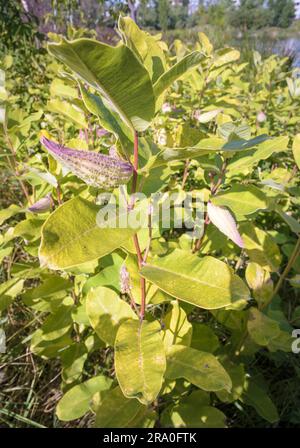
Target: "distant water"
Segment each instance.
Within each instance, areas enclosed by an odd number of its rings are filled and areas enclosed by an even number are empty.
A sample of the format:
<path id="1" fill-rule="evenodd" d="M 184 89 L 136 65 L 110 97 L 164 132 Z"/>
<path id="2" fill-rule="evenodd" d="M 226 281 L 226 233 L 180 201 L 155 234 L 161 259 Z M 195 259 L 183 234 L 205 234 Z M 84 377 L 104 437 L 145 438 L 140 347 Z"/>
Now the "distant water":
<path id="1" fill-rule="evenodd" d="M 275 52 L 280 54 L 283 55 L 290 55 L 288 54 L 294 55 L 294 59 L 293 66 L 296 67 L 300 67 L 300 39 L 296 38 L 292 38 L 280 41 L 276 44 L 274 48 Z"/>

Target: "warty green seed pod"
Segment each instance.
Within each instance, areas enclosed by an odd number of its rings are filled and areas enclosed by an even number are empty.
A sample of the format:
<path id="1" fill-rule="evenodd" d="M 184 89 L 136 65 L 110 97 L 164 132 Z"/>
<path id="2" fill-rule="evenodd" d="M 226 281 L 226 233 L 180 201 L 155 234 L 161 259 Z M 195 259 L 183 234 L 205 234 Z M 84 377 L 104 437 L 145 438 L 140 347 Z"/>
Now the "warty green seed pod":
<path id="1" fill-rule="evenodd" d="M 82 150 L 77 150 L 65 147 L 62 146 L 42 136 L 41 141 L 42 145 L 47 149 L 50 154 L 64 166 L 81 179 L 87 184 L 95 187 L 99 187 L 105 189 L 111 189 L 123 184 L 126 184 L 131 178 L 133 171 L 133 167 L 130 163 L 114 157 L 94 152 Z"/>

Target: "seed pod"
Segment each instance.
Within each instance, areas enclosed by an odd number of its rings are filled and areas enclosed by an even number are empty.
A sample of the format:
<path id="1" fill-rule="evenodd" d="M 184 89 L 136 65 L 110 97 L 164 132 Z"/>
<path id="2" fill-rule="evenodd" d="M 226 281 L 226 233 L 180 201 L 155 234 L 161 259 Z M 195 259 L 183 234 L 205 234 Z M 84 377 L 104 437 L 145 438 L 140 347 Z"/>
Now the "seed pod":
<path id="1" fill-rule="evenodd" d="M 62 146 L 54 142 L 49 140 L 45 137 L 42 137 L 41 142 L 46 149 L 50 152 L 50 154 L 73 173 L 89 185 L 106 189 L 110 189 L 126 183 L 130 180 L 134 169 L 130 163 L 110 156 L 94 152 L 82 150 L 76 150 Z"/>
<path id="2" fill-rule="evenodd" d="M 225 208 L 213 205 L 210 201 L 207 205 L 207 210 L 208 216 L 211 222 L 224 234 L 240 247 L 242 248 L 244 247 L 244 243 L 239 233 L 234 219 L 229 211 Z"/>
<path id="3" fill-rule="evenodd" d="M 43 198 L 34 203 L 33 205 L 28 208 L 29 211 L 33 213 L 43 213 L 51 209 L 53 205 L 53 201 L 50 194 L 48 194 Z"/>

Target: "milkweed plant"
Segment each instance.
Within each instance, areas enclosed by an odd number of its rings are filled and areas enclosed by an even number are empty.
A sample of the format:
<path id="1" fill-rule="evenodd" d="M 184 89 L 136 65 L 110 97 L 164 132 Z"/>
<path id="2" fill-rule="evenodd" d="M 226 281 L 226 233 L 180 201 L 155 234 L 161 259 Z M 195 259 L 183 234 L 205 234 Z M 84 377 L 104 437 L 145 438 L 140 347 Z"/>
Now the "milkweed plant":
<path id="1" fill-rule="evenodd" d="M 255 51 L 250 65 L 240 61 L 240 52 L 233 48 L 214 49 L 206 35 L 199 33 L 197 42 L 192 49 L 177 39 L 169 49 L 159 35 L 151 35 L 143 31 L 129 17 L 120 17 L 118 23 L 119 43 L 114 47 L 86 37 L 70 40 L 52 34 L 54 42 L 48 44 L 49 91 L 46 106 L 36 96 L 30 113 L 19 109 L 10 90 L 13 80 L 7 83 L 1 70 L 1 139 L 4 149 L 2 161 L 18 184 L 21 198 L 1 211 L 1 260 L 10 260 L 8 278 L 0 287 L 0 315 L 4 317 L 15 299 L 37 312 L 39 325 L 26 341 L 32 353 L 46 360 L 59 359 L 61 367 L 61 396 L 55 410 L 60 421 L 72 421 L 91 412 L 96 427 L 224 427 L 228 425 L 226 408 L 235 403 L 237 413 L 250 406 L 269 424 L 275 424 L 280 418 L 266 380 L 257 374 L 253 360 L 264 351 L 274 358 L 281 352 L 292 353 L 293 331 L 299 323 L 300 246 L 299 201 L 300 135 L 299 120 L 300 92 L 297 71 L 289 68 L 287 58 L 272 56 L 265 60 Z M 2 352 L 6 351 L 4 318 L 0 336 Z"/>

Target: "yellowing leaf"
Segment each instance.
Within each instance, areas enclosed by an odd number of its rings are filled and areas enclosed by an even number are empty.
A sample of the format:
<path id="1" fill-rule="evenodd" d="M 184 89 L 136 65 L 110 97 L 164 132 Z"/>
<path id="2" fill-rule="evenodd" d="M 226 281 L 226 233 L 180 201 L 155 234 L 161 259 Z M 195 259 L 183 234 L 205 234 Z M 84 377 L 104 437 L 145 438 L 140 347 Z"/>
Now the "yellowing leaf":
<path id="1" fill-rule="evenodd" d="M 63 204 L 50 215 L 43 226 L 41 244 L 39 250 L 39 256 L 41 264 L 55 270 L 68 268 L 82 264 L 86 262 L 94 260 L 108 254 L 118 247 L 132 236 L 135 230 L 128 228 L 100 228 L 97 224 L 97 214 L 99 207 L 92 203 L 78 196 Z"/>
<path id="2" fill-rule="evenodd" d="M 214 355 L 209 353 L 196 350 L 189 347 L 178 345 L 174 345 L 167 351 L 167 366 L 166 377 L 170 379 L 184 378 L 201 389 L 208 391 L 216 391 L 224 389 L 230 390 L 232 385 L 230 377 Z"/>
<path id="3" fill-rule="evenodd" d="M 164 347 L 162 340 L 161 329 L 158 322 L 139 321 L 130 319 L 121 324 L 118 330 L 115 343 L 115 365 L 116 375 L 120 386 L 125 396 L 129 398 L 137 398 L 142 404 L 148 404 L 155 400 L 162 386 L 163 377 L 166 367 L 166 363 Z"/>
<path id="4" fill-rule="evenodd" d="M 163 257 L 154 259 L 145 265 L 141 270 L 141 275 L 167 293 L 180 300 L 187 302 L 205 309 L 215 309 L 224 307 L 230 305 L 239 300 L 247 300 L 249 296 L 248 288 L 238 276 L 234 274 L 230 267 L 221 261 L 211 257 L 205 257 L 201 258 L 186 251 L 175 248 L 173 252 Z"/>

